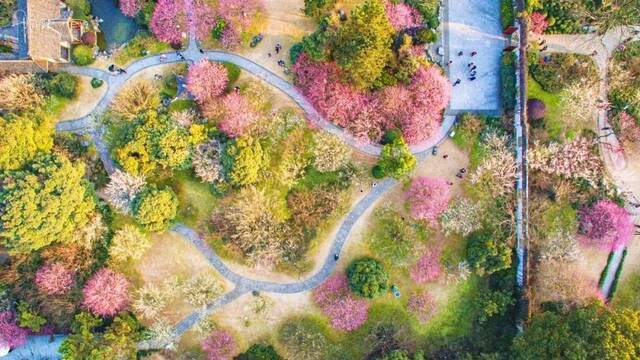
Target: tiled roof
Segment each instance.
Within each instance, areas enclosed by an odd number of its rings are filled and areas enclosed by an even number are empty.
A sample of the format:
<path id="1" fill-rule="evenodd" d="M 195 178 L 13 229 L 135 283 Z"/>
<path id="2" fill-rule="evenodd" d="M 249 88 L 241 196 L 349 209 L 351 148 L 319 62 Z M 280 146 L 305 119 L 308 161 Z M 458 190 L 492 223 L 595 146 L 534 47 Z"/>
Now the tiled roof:
<path id="1" fill-rule="evenodd" d="M 57 60 L 61 57 L 60 42 L 72 42 L 68 26 L 68 14 L 62 14 L 61 9 L 64 5 L 58 0 L 27 0 L 28 30 L 29 55 L 35 60 L 42 58 Z"/>

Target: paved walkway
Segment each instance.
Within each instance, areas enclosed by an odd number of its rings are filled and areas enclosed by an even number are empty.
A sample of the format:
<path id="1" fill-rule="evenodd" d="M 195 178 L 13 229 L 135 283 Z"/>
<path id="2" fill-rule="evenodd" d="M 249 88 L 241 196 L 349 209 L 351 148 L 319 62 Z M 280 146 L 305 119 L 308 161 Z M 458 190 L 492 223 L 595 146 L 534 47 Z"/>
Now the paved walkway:
<path id="1" fill-rule="evenodd" d="M 631 26 L 629 27 L 617 27 L 602 35 L 594 34 L 558 35 L 545 35 L 537 38 L 545 39 L 549 52 L 574 53 L 589 55 L 593 58 L 599 70 L 600 80 L 599 97 L 605 101 L 608 97 L 608 68 L 611 56 L 621 43 L 628 39 L 640 40 L 640 36 L 633 32 L 640 30 L 640 26 Z M 619 149 L 619 142 L 615 134 L 611 131 L 602 129 L 611 128 L 607 117 L 608 113 L 607 109 L 599 109 L 595 126 L 600 139 L 600 151 L 607 171 L 617 187 L 624 194 L 627 201 L 627 208 L 637 221 L 634 207 L 629 203 L 640 203 L 640 189 L 638 183 L 637 173 L 630 168 L 624 155 Z M 613 258 L 606 274 L 600 291 L 605 297 L 609 295 L 613 281 L 620 265 L 624 248 L 615 249 Z"/>

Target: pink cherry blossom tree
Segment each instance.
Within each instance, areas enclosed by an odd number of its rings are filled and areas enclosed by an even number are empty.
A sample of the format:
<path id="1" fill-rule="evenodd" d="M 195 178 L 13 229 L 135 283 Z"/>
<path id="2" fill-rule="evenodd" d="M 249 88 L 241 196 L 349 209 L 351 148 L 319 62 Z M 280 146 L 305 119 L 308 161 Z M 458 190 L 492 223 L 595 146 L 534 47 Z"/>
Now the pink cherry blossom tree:
<path id="1" fill-rule="evenodd" d="M 216 24 L 217 20 L 217 16 L 214 10 L 203 0 L 186 0 L 185 2 L 187 18 L 187 22 L 190 32 L 196 36 L 200 40 L 205 40 L 210 36 L 210 32 Z"/>
<path id="2" fill-rule="evenodd" d="M 237 350 L 237 347 L 235 341 L 230 333 L 224 330 L 215 330 L 212 334 L 203 340 L 201 345 L 205 353 L 208 360 L 230 360 Z"/>
<path id="3" fill-rule="evenodd" d="M 633 116 L 626 112 L 621 112 L 616 118 L 615 120 L 617 124 L 619 136 L 621 140 L 625 143 L 640 143 L 640 126 L 636 120 Z"/>
<path id="4" fill-rule="evenodd" d="M 228 50 L 232 50 L 236 48 L 240 45 L 241 41 L 240 35 L 237 30 L 236 30 L 231 26 L 227 25 L 224 29 L 221 35 L 220 42 L 223 48 Z"/>
<path id="5" fill-rule="evenodd" d="M 410 268 L 410 278 L 416 283 L 421 284 L 436 280 L 440 276 L 441 272 L 440 255 L 441 253 L 439 249 L 429 249 L 422 255 L 415 265 Z"/>
<path id="6" fill-rule="evenodd" d="M 385 5 L 386 14 L 391 24 L 396 31 L 400 31 L 409 28 L 417 27 L 422 25 L 423 19 L 417 9 L 405 3 L 394 4 L 388 1 Z"/>
<path id="7" fill-rule="evenodd" d="M 339 330 L 348 331 L 352 331 L 360 327 L 368 319 L 368 306 L 366 300 L 362 299 L 356 299 L 350 291 L 348 284 L 348 280 L 345 274 L 334 274 L 318 287 L 313 290 L 312 297 L 313 301 L 330 320 L 331 326 Z"/>
<path id="8" fill-rule="evenodd" d="M 426 68 L 421 66 L 414 75 L 411 83 L 408 88 L 413 97 L 413 101 L 410 105 L 412 111 L 409 117 L 401 120 L 401 129 L 406 140 L 410 144 L 414 144 L 428 139 L 439 125 L 442 121 L 442 114 L 450 99 L 450 91 L 451 87 L 449 81 L 438 67 L 432 65 Z"/>
<path id="9" fill-rule="evenodd" d="M 438 217 L 446 210 L 451 197 L 450 188 L 445 178 L 416 177 L 412 182 L 405 194 L 408 203 L 410 208 L 411 214 L 414 218 L 427 221 L 433 226 L 437 226 Z"/>
<path id="10" fill-rule="evenodd" d="M 43 265 L 35 274 L 35 281 L 36 285 L 41 292 L 51 295 L 57 295 L 66 293 L 72 286 L 74 279 L 74 272 L 66 268 L 62 265 L 58 263 Z"/>
<path id="11" fill-rule="evenodd" d="M 411 295 L 408 301 L 407 306 L 410 312 L 414 314 L 420 322 L 424 323 L 431 319 L 437 310 L 437 305 L 434 297 L 429 293 L 425 291 Z"/>
<path id="12" fill-rule="evenodd" d="M 188 90 L 199 103 L 205 103 L 221 95 L 224 91 L 228 83 L 228 74 L 226 69 L 222 64 L 204 59 L 189 67 L 186 84 Z"/>
<path id="13" fill-rule="evenodd" d="M 82 305 L 96 315 L 103 316 L 112 316 L 125 309 L 129 302 L 129 296 L 128 291 L 129 287 L 129 283 L 125 276 L 107 268 L 103 268 L 99 270 L 88 280 L 83 289 L 83 300 Z"/>
<path id="14" fill-rule="evenodd" d="M 627 211 L 610 200 L 601 200 L 591 207 L 585 208 L 580 211 L 580 229 L 582 242 L 586 245 L 595 246 L 607 250 L 616 250 L 626 246 L 634 234 L 634 225 L 631 217 Z"/>
<path id="15" fill-rule="evenodd" d="M 539 12 L 533 12 L 530 16 L 529 21 L 530 19 L 530 31 L 535 34 L 542 34 L 546 30 L 549 25 L 549 24 L 544 14 L 543 14 Z"/>
<path id="16" fill-rule="evenodd" d="M 16 323 L 15 314 L 11 311 L 0 312 L 0 345 L 9 347 L 10 348 L 14 348 L 22 345 L 26 343 L 26 338 L 28 334 L 28 331 L 19 327 Z"/>
<path id="17" fill-rule="evenodd" d="M 219 129 L 227 135 L 231 137 L 237 137 L 245 133 L 248 128 L 258 120 L 258 114 L 253 109 L 248 99 L 244 96 L 236 92 L 231 92 L 224 97 L 221 102 L 222 111 L 224 115 L 222 121 L 219 125 Z"/>
<path id="18" fill-rule="evenodd" d="M 246 31 L 253 21 L 257 14 L 264 11 L 264 0 L 219 0 L 218 5 L 218 12 L 226 21 L 235 25 L 238 32 Z"/>
<path id="19" fill-rule="evenodd" d="M 122 13 L 126 16 L 131 17 L 135 17 L 142 7 L 142 0 L 119 0 L 119 7 Z"/>
<path id="20" fill-rule="evenodd" d="M 150 22 L 150 28 L 153 33 L 159 40 L 175 45 L 181 44 L 182 40 L 182 34 L 188 30 L 185 28 L 186 20 L 186 16 L 184 6 L 184 1 L 170 0 L 159 0 L 156 5 L 155 9 Z"/>

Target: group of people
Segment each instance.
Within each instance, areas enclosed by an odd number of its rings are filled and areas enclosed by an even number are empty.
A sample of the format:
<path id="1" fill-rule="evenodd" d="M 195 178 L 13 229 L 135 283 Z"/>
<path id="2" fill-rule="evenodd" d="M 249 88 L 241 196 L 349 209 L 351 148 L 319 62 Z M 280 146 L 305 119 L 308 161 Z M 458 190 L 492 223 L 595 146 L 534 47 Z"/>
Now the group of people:
<path id="1" fill-rule="evenodd" d="M 477 76 L 477 66 L 473 63 L 475 62 L 470 62 L 467 64 L 468 74 L 468 81 L 472 81 L 476 80 Z M 457 78 L 453 84 L 453 86 L 456 86 L 462 83 L 462 79 L 458 78 Z M 478 53 L 478 52 L 474 50 L 475 51 L 471 51 L 470 55 L 473 59 Z M 458 57 L 462 57 L 464 55 L 464 51 L 459 51 L 457 54 Z M 448 66 L 449 65 L 450 67 L 453 63 L 453 60 L 449 60 Z"/>
<path id="2" fill-rule="evenodd" d="M 285 74 L 287 74 L 291 71 L 286 67 L 286 63 L 283 59 L 279 59 L 277 62 L 278 66 L 282 67 Z M 282 49 L 282 45 L 278 43 L 278 44 L 275 45 L 275 51 L 276 55 L 280 55 L 279 54 Z M 271 58 L 273 53 L 269 52 L 268 55 L 269 58 Z"/>

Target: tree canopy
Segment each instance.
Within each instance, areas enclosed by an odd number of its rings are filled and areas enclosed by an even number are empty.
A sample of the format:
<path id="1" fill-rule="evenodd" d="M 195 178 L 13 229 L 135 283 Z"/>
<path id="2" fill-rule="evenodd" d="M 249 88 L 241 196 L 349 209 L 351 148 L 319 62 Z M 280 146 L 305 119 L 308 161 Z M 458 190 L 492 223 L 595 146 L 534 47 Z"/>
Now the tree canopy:
<path id="1" fill-rule="evenodd" d="M 0 117 L 0 170 L 15 170 L 21 168 L 24 164 L 35 156 L 39 152 L 46 153 L 50 151 L 53 145 L 53 124 L 50 118 L 40 115 L 24 115 L 19 117 L 5 118 Z"/>
<path id="2" fill-rule="evenodd" d="M 374 298 L 384 294 L 388 291 L 390 286 L 389 281 L 389 275 L 380 262 L 372 258 L 364 257 L 353 261 L 347 268 L 347 273 L 351 290 L 355 293 L 366 298 Z"/>

